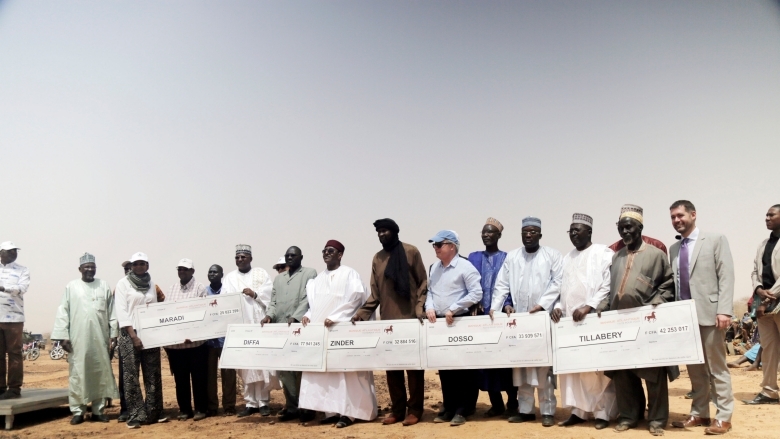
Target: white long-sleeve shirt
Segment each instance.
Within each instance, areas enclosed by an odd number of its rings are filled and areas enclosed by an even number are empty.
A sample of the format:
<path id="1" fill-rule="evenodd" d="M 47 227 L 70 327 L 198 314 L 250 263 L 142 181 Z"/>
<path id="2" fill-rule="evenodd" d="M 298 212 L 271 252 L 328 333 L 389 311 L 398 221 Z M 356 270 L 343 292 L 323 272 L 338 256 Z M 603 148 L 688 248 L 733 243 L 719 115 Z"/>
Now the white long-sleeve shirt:
<path id="1" fill-rule="evenodd" d="M 135 289 L 125 276 L 118 282 L 115 292 L 115 310 L 119 328 L 133 326 L 133 313 L 136 307 L 157 302 L 156 284 L 150 281 L 150 287 L 144 294 Z"/>
<path id="2" fill-rule="evenodd" d="M 545 246 L 541 246 L 535 253 L 529 253 L 522 247 L 509 252 L 496 280 L 491 308 L 493 310 L 502 310 L 507 296 L 511 294 L 516 312 L 529 312 L 534 306 L 539 305 L 549 312 L 559 297 L 562 278 L 562 255 L 556 250 Z"/>
<path id="3" fill-rule="evenodd" d="M 27 292 L 30 282 L 29 269 L 14 262 L 4 265 L 0 263 L 0 283 L 6 291 L 0 292 L 0 322 L 25 322 L 23 294 Z"/>

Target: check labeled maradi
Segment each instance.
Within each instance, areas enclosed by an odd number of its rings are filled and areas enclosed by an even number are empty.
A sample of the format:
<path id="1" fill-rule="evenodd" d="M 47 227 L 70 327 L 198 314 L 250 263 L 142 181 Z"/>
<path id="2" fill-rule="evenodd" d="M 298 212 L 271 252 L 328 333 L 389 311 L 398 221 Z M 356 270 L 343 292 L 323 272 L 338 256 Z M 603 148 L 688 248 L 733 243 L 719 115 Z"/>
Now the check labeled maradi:
<path id="1" fill-rule="evenodd" d="M 228 329 L 220 368 L 316 371 L 403 370 L 426 369 L 476 369 L 553 366 L 557 373 L 565 373 L 702 363 L 703 355 L 693 301 L 686 301 L 649 307 L 603 313 L 601 319 L 592 313 L 582 322 L 576 324 L 569 318 L 564 318 L 557 324 L 552 324 L 547 313 L 495 315 L 493 321 L 487 316 L 456 317 L 452 326 L 442 318 L 433 323 L 413 319 L 338 323 L 328 329 L 321 325 L 280 324 L 252 325 L 231 325 Z"/>

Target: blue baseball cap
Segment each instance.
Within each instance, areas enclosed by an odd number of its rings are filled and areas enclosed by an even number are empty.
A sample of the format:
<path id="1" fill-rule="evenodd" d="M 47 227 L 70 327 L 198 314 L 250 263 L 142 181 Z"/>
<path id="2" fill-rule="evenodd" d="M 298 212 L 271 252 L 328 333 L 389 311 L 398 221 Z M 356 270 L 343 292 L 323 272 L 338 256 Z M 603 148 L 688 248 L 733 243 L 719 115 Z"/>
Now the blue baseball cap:
<path id="1" fill-rule="evenodd" d="M 441 242 L 447 240 L 459 245 L 459 240 L 458 235 L 455 231 L 451 230 L 441 230 L 433 237 L 428 241 L 431 243 Z"/>

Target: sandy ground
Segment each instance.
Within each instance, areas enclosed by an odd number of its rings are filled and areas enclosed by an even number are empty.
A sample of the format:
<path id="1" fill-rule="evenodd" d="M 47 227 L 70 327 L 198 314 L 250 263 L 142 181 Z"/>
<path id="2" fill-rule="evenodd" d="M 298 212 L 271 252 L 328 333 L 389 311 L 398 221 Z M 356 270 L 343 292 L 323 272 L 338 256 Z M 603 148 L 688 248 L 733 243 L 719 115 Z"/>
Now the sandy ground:
<path id="1" fill-rule="evenodd" d="M 276 423 L 274 414 L 283 407 L 282 391 L 273 391 L 271 407 L 274 415 L 267 417 L 256 415 L 246 418 L 215 416 L 195 423 L 191 420 L 183 422 L 176 421 L 130 430 L 115 420 L 118 415 L 118 405 L 106 411 L 113 421 L 107 424 L 86 422 L 75 427 L 69 424 L 71 415 L 66 407 L 17 415 L 13 431 L 0 433 L 0 438 L 55 438 L 59 439 L 82 437 L 139 438 L 152 434 L 154 438 L 209 437 L 229 439 L 267 437 L 342 438 L 347 439 L 370 438 L 413 438 L 488 437 L 492 439 L 528 437 L 563 438 L 576 437 L 586 439 L 598 437 L 629 439 L 651 437 L 642 423 L 639 429 L 621 433 L 608 429 L 596 432 L 591 423 L 568 428 L 557 427 L 543 428 L 540 423 L 510 424 L 501 419 L 483 419 L 483 413 L 490 407 L 486 393 L 481 392 L 476 415 L 472 416 L 467 424 L 459 427 L 432 423 L 441 397 L 437 374 L 431 371 L 426 374 L 426 410 L 422 423 L 411 427 L 403 427 L 399 424 L 388 426 L 381 425 L 380 419 L 388 412 L 389 404 L 384 373 L 375 373 L 377 396 L 381 409 L 379 419 L 369 423 L 359 423 L 344 429 L 322 426 L 315 422 L 305 426 L 294 423 Z M 750 372 L 740 369 L 732 371 L 733 386 L 737 405 L 733 421 L 735 427 L 728 437 L 739 438 L 776 438 L 780 433 L 780 405 L 754 407 L 743 405 L 739 400 L 752 398 L 759 387 L 761 372 Z M 44 351 L 39 359 L 33 362 L 25 361 L 25 388 L 46 388 L 67 387 L 67 364 L 64 360 L 54 361 L 48 357 L 48 351 Z M 683 370 L 682 376 L 670 385 L 671 420 L 683 418 L 688 412 L 691 403 L 683 395 L 691 388 L 687 373 Z M 165 413 L 173 417 L 177 414 L 173 379 L 167 366 L 167 359 L 163 358 L 163 373 Z M 687 431 L 668 428 L 666 436 L 683 438 L 704 435 L 702 428 Z M 568 410 L 558 407 L 555 421 L 561 421 L 568 417 Z M 239 394 L 238 409 L 244 408 Z"/>

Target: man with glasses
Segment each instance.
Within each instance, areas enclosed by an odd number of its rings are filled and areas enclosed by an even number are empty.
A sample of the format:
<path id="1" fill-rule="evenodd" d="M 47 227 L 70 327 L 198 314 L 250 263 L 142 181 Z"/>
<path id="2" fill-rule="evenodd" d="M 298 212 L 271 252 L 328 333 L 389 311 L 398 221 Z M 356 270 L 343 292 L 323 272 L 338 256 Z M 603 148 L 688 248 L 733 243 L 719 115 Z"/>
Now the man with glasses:
<path id="1" fill-rule="evenodd" d="M 335 424 L 336 428 L 344 428 L 352 425 L 356 419 L 370 421 L 376 418 L 378 412 L 372 371 L 356 371 L 354 372 L 303 372 L 301 384 L 299 404 L 301 408 L 323 412 L 325 416 L 319 424 Z M 323 323 L 326 328 L 336 323 L 347 324 L 369 296 L 356 270 L 340 264 L 346 247 L 337 240 L 329 240 L 322 251 L 323 259 L 327 268 L 313 279 L 307 282 L 306 291 L 310 307 L 301 320 L 304 327 L 309 323 Z"/>
<path id="2" fill-rule="evenodd" d="M 451 230 L 442 230 L 429 240 L 433 245 L 438 261 L 431 266 L 425 307 L 428 320 L 434 324 L 438 318 L 445 318 L 447 325 L 452 325 L 454 317 L 468 315 L 470 307 L 480 302 L 482 295 L 481 276 L 475 267 L 466 259 L 459 256 L 460 243 L 457 233 Z M 439 370 L 443 401 L 443 407 L 434 420 L 435 424 L 449 422 L 452 427 L 466 424 L 466 417 L 473 414 L 478 396 L 477 372 L 474 368 L 464 370 Z"/>
<path id="3" fill-rule="evenodd" d="M 208 351 L 205 340 L 192 342 L 188 339 L 181 343 L 165 347 L 171 371 L 174 376 L 177 402 L 179 406 L 178 421 L 185 421 L 192 417 L 194 422 L 206 418 L 208 410 L 207 381 Z M 171 286 L 168 297 L 168 301 L 176 301 L 207 296 L 205 286 L 194 279 L 194 265 L 191 259 L 180 259 L 177 268 L 177 273 L 180 280 Z M 194 413 L 191 401 L 191 395 L 194 400 Z"/>
<path id="4" fill-rule="evenodd" d="M 609 295 L 610 283 L 610 269 L 614 252 L 605 246 L 591 243 L 593 220 L 589 215 L 574 213 L 568 234 L 574 247 L 563 259 L 563 273 L 560 300 L 556 304 L 551 317 L 556 324 L 562 316 L 571 316 L 576 323 L 584 320 L 590 313 L 594 313 L 600 304 Z M 595 416 L 595 429 L 604 429 L 617 414 L 614 385 L 602 371 L 559 375 L 562 406 L 572 408 L 570 417 L 557 425 L 565 427 L 587 422 L 589 412 Z"/>
<path id="5" fill-rule="evenodd" d="M 491 318 L 495 311 L 503 309 L 508 315 L 515 312 L 528 312 L 551 311 L 560 294 L 562 278 L 562 258 L 560 252 L 549 247 L 541 246 L 539 242 L 542 237 L 541 219 L 533 217 L 527 217 L 522 220 L 522 241 L 524 246 L 509 253 L 497 278 L 490 313 Z M 551 367 L 513 368 L 513 384 L 518 387 L 518 397 L 519 403 L 518 414 L 509 418 L 509 422 L 518 423 L 536 420 L 534 390 L 537 389 L 543 426 L 548 427 L 554 425 L 554 415 L 557 402 L 554 392 L 555 388 L 555 379 Z M 515 306 L 503 304 L 510 295 Z"/>
<path id="6" fill-rule="evenodd" d="M 269 275 L 263 268 L 251 268 L 252 256 L 252 249 L 250 245 L 240 244 L 236 246 L 235 258 L 237 269 L 227 274 L 224 279 L 225 294 L 240 293 L 244 295 L 245 304 L 244 309 L 246 322 L 259 323 L 265 318 L 265 312 L 270 304 L 272 289 L 272 285 Z M 244 398 L 246 402 L 245 410 L 239 413 L 237 417 L 246 417 L 258 412 L 262 416 L 269 416 L 271 412 L 268 406 L 271 390 L 280 389 L 278 377 L 275 371 L 238 369 L 244 383 Z"/>
<path id="7" fill-rule="evenodd" d="M 260 325 L 267 323 L 285 323 L 289 325 L 300 322 L 304 314 L 308 311 L 309 307 L 306 291 L 307 282 L 317 277 L 316 270 L 301 265 L 303 257 L 301 249 L 296 246 L 291 246 L 285 253 L 284 260 L 281 265 L 289 268 L 274 279 L 270 303 L 265 316 Z M 283 388 L 285 399 L 285 407 L 279 414 L 279 421 L 286 421 L 299 418 L 298 402 L 302 371 L 276 371 Z M 303 413 L 304 421 L 308 415 Z"/>

